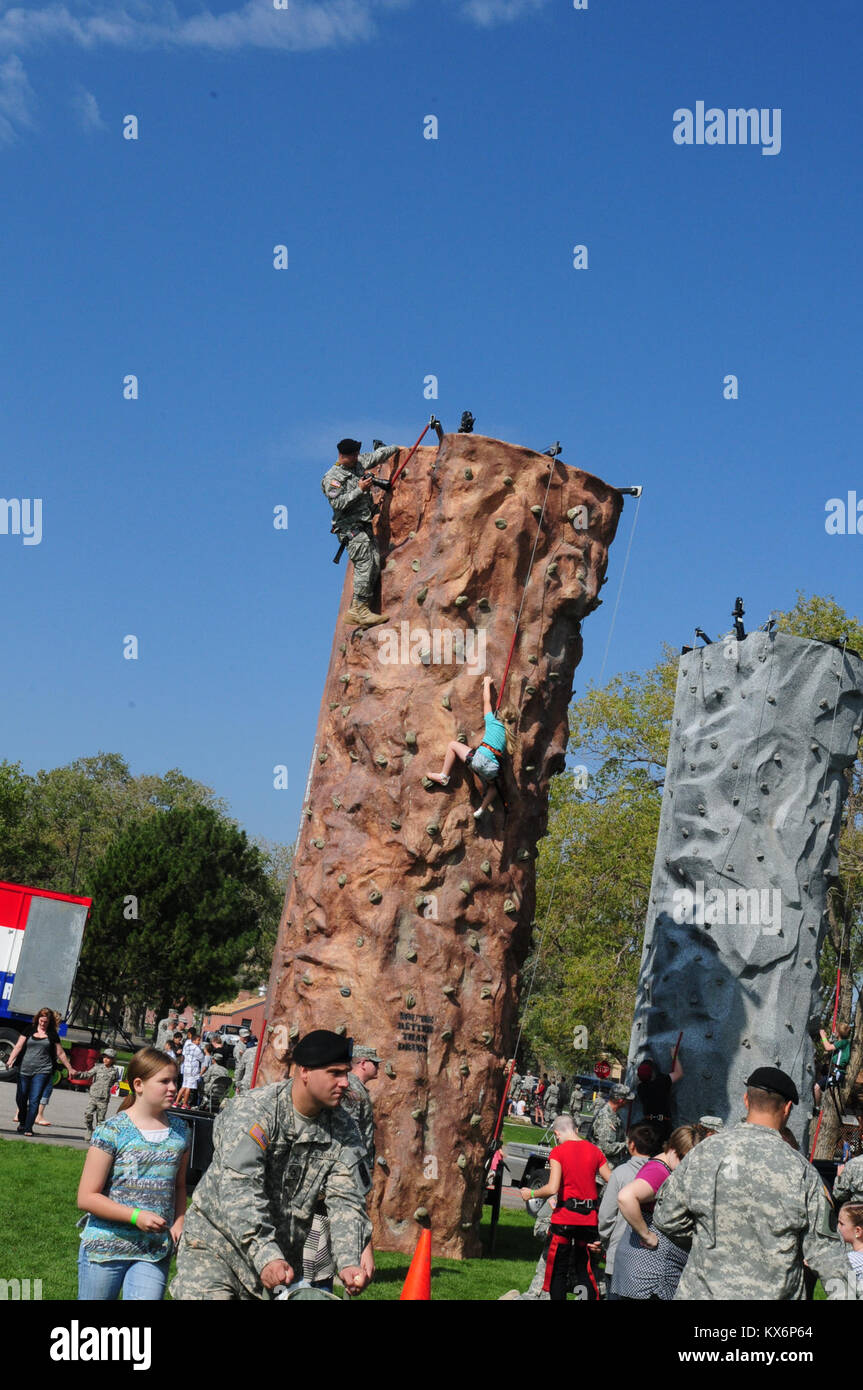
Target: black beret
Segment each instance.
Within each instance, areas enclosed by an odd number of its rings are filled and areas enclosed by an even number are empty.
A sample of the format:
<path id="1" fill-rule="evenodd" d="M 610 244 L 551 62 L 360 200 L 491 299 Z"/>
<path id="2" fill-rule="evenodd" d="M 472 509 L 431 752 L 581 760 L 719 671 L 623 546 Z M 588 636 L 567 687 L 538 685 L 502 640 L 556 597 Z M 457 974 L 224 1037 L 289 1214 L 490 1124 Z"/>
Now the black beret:
<path id="1" fill-rule="evenodd" d="M 337 445 L 338 452 L 342 455 L 347 456 L 360 452 L 362 445 L 361 441 L 350 438 L 343 438 Z"/>
<path id="2" fill-rule="evenodd" d="M 353 1040 L 329 1030 L 313 1030 L 300 1039 L 293 1049 L 292 1060 L 307 1069 L 320 1069 L 334 1064 L 351 1063 Z"/>
<path id="3" fill-rule="evenodd" d="M 747 1079 L 747 1086 L 751 1086 L 776 1093 L 786 1100 L 792 1101 L 795 1105 L 799 1103 L 799 1095 L 796 1087 L 791 1077 L 777 1067 L 758 1067 Z"/>

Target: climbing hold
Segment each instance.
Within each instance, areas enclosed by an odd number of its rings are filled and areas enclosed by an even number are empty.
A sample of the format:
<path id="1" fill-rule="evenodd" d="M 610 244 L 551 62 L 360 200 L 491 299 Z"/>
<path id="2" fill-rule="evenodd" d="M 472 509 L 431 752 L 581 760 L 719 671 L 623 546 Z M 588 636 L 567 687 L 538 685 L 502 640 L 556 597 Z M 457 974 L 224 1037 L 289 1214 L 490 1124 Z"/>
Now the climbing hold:
<path id="1" fill-rule="evenodd" d="M 525 771 L 530 773 L 535 771 L 535 764 L 529 764 L 525 766 Z"/>
<path id="2" fill-rule="evenodd" d="M 484 1030 L 481 1035 L 481 1041 L 488 1047 L 493 1041 L 493 1035 L 489 1030 Z"/>
<path id="3" fill-rule="evenodd" d="M 466 1076 L 470 1075 L 470 1067 L 466 1062 L 462 1062 L 459 1067 L 459 1071 L 461 1075 Z"/>
<path id="4" fill-rule="evenodd" d="M 450 998 L 454 996 L 456 991 L 453 985 L 447 984 L 442 987 L 442 991 L 446 996 Z"/>
<path id="5" fill-rule="evenodd" d="M 457 739 L 459 742 L 466 743 L 468 742 L 468 738 L 467 731 L 461 728 L 457 733 Z"/>
<path id="6" fill-rule="evenodd" d="M 411 962 L 415 962 L 417 959 L 417 951 L 413 948 L 409 948 L 405 953 L 406 959 Z"/>
<path id="7" fill-rule="evenodd" d="M 512 486 L 514 482 L 514 478 L 510 475 L 506 475 L 503 479 L 503 483 L 508 486 Z"/>
<path id="8" fill-rule="evenodd" d="M 698 809 L 698 813 L 702 816 L 706 814 L 706 806 L 703 804 L 699 804 Z"/>
<path id="9" fill-rule="evenodd" d="M 405 1005 L 407 1009 L 411 1010 L 415 1007 L 416 1001 L 415 997 L 411 992 L 405 995 Z"/>
<path id="10" fill-rule="evenodd" d="M 378 1155 L 375 1161 L 377 1165 L 382 1167 L 383 1169 L 387 1169 L 388 1166 L 386 1158 L 380 1155 Z"/>
<path id="11" fill-rule="evenodd" d="M 453 1030 L 450 1028 L 444 1028 L 441 1033 L 440 1036 L 442 1040 L 447 1041 L 451 1040 L 453 1037 Z"/>
<path id="12" fill-rule="evenodd" d="M 420 652 L 420 663 L 427 666 L 431 663 L 431 653 L 430 649 L 425 649 Z"/>
<path id="13" fill-rule="evenodd" d="M 548 672 L 548 680 L 555 680 L 559 679 L 559 673 L 553 670 Z"/>
<path id="14" fill-rule="evenodd" d="M 397 820 L 393 819 L 390 823 L 392 829 L 398 831 L 401 827 L 401 822 Z"/>
<path id="15" fill-rule="evenodd" d="M 380 754 L 374 758 L 375 763 L 382 768 L 388 766 L 388 760 L 384 755 Z"/>
<path id="16" fill-rule="evenodd" d="M 343 706 L 341 711 L 343 716 L 346 717 L 349 715 L 351 707 L 348 704 L 347 706 Z"/>
<path id="17" fill-rule="evenodd" d="M 537 687 L 531 684 L 526 687 L 526 694 L 529 696 L 535 695 Z"/>
<path id="18" fill-rule="evenodd" d="M 417 894 L 415 898 L 415 905 L 418 911 L 425 907 L 427 900 L 426 896 L 423 894 Z"/>
<path id="19" fill-rule="evenodd" d="M 530 655 L 527 659 L 530 664 L 534 665 L 538 665 L 538 658 L 534 655 Z"/>
<path id="20" fill-rule="evenodd" d="M 346 645 L 344 642 L 339 644 L 339 650 L 341 654 L 346 654 Z"/>
<path id="21" fill-rule="evenodd" d="M 340 994 L 344 997 L 350 997 L 351 993 L 351 989 L 345 986 L 340 988 Z"/>
<path id="22" fill-rule="evenodd" d="M 517 911 L 517 904 L 513 899 L 507 898 L 504 903 L 503 910 L 507 913 L 513 913 Z"/>
<path id="23" fill-rule="evenodd" d="M 465 895 L 471 895 L 472 887 L 469 881 L 465 879 L 460 882 L 459 887 L 460 892 Z"/>
<path id="24" fill-rule="evenodd" d="M 820 748 L 819 744 L 813 742 L 810 746 L 811 751 L 815 752 L 819 752 Z"/>
<path id="25" fill-rule="evenodd" d="M 289 1032 L 289 1038 L 295 1038 L 299 1036 L 299 1026 L 294 1022 L 290 1027 Z"/>
<path id="26" fill-rule="evenodd" d="M 386 1062 L 385 1067 L 385 1074 L 391 1078 L 395 1078 L 395 1071 L 393 1067 L 391 1062 Z"/>
<path id="27" fill-rule="evenodd" d="M 443 708 L 447 710 L 452 710 L 451 701 L 449 696 L 445 695 L 442 699 L 441 703 Z"/>
<path id="28" fill-rule="evenodd" d="M 775 704 L 776 700 L 775 696 L 771 695 L 767 695 L 766 700 L 767 703 Z"/>
<path id="29" fill-rule="evenodd" d="M 517 853 L 517 859 L 523 861 L 532 859 L 532 853 L 526 848 L 521 848 Z"/>
<path id="30" fill-rule="evenodd" d="M 557 562 L 551 562 L 547 567 L 547 574 L 552 575 L 556 575 L 558 570 Z"/>
<path id="31" fill-rule="evenodd" d="M 455 602 L 455 607 L 462 607 L 466 606 L 469 601 L 468 596 L 463 594 L 456 597 Z"/>
<path id="32" fill-rule="evenodd" d="M 422 1109 L 416 1109 L 411 1111 L 411 1115 L 414 1120 L 419 1120 L 423 1118 L 424 1112 Z"/>
<path id="33" fill-rule="evenodd" d="M 343 873 L 339 875 L 337 880 L 338 886 L 342 887 L 346 885 L 347 880 L 347 876 Z"/>
<path id="34" fill-rule="evenodd" d="M 325 751 L 319 755 L 318 761 L 322 764 L 327 761 L 328 755 Z"/>
<path id="35" fill-rule="evenodd" d="M 383 896 L 379 889 L 373 889 L 368 893 L 369 900 L 373 903 L 377 903 L 381 901 Z"/>
<path id="36" fill-rule="evenodd" d="M 491 872 L 491 868 L 490 861 L 484 859 L 480 866 L 481 872 L 487 876 L 490 876 Z"/>
<path id="37" fill-rule="evenodd" d="M 482 1120 L 482 1116 L 476 1113 L 471 1115 L 469 1123 L 471 1127 L 477 1127 L 481 1124 Z"/>
<path id="38" fill-rule="evenodd" d="M 428 586 L 424 586 L 417 592 L 416 599 L 419 605 L 423 604 L 428 594 Z"/>
<path id="39" fill-rule="evenodd" d="M 411 563 L 411 567 L 414 572 L 419 571 L 420 565 L 419 560 L 413 560 Z"/>
<path id="40" fill-rule="evenodd" d="M 481 993 L 480 997 L 484 1000 L 492 998 L 492 991 L 490 987 L 486 986 L 481 989 Z"/>
<path id="41" fill-rule="evenodd" d="M 408 731 L 405 735 L 405 744 L 410 747 L 415 747 L 417 743 L 417 737 L 416 733 L 412 731 Z"/>
<path id="42" fill-rule="evenodd" d="M 410 539 L 414 539 L 416 535 L 416 531 L 410 531 L 408 534 Z M 394 545 L 389 548 L 395 548 Z"/>
<path id="43" fill-rule="evenodd" d="M 710 744 L 711 748 L 716 749 L 718 748 L 718 741 L 714 739 L 715 740 L 711 740 Z"/>
<path id="44" fill-rule="evenodd" d="M 467 1165 L 467 1160 L 466 1155 L 462 1154 L 457 1157 L 456 1164 L 460 1169 L 464 1170 Z"/>
<path id="45" fill-rule="evenodd" d="M 331 799 L 335 809 L 340 809 L 342 803 L 338 796 L 334 795 Z"/>
<path id="46" fill-rule="evenodd" d="M 464 475 L 465 479 L 469 481 L 473 479 L 473 472 L 469 467 L 464 469 Z"/>
<path id="47" fill-rule="evenodd" d="M 530 510 L 536 517 L 541 516 L 543 508 L 538 504 L 531 506 Z"/>
<path id="48" fill-rule="evenodd" d="M 314 839 L 312 843 L 313 843 L 316 848 L 321 849 L 323 848 L 325 843 L 323 839 Z"/>
<path id="49" fill-rule="evenodd" d="M 413 1214 L 415 1220 L 418 1221 L 426 1220 L 429 1215 L 428 1209 L 423 1206 L 419 1206 L 415 1210 Z"/>
<path id="50" fill-rule="evenodd" d="M 340 682 L 346 685 L 350 682 L 350 675 L 346 674 L 342 674 L 339 678 Z"/>
<path id="51" fill-rule="evenodd" d="M 439 832 L 440 828 L 438 824 L 430 823 L 426 825 L 427 834 L 432 837 L 436 836 Z"/>
<path id="52" fill-rule="evenodd" d="M 495 526 L 499 529 L 506 529 L 507 523 L 504 519 L 498 518 L 495 522 Z"/>
<path id="53" fill-rule="evenodd" d="M 311 985 L 312 981 L 312 977 L 306 971 L 302 976 L 302 982 L 307 985 Z"/>
<path id="54" fill-rule="evenodd" d="M 486 612 L 490 611 L 490 600 L 486 597 L 481 597 L 478 601 L 477 605 L 482 611 Z"/>
<path id="55" fill-rule="evenodd" d="M 769 785 L 766 783 L 761 783 L 760 788 L 761 792 L 766 794 L 769 793 L 770 789 Z"/>
<path id="56" fill-rule="evenodd" d="M 423 776 L 422 781 L 422 785 L 425 789 L 429 789 L 437 785 L 439 785 L 426 776 Z"/>
<path id="57" fill-rule="evenodd" d="M 473 950 L 478 951 L 480 946 L 479 939 L 475 933 L 470 933 L 467 938 L 468 944 Z"/>
<path id="58" fill-rule="evenodd" d="M 689 831 L 685 829 L 682 830 L 682 835 L 685 839 L 689 837 Z"/>
<path id="59" fill-rule="evenodd" d="M 338 700 L 329 704 L 330 711 L 335 710 L 338 706 Z"/>
<path id="60" fill-rule="evenodd" d="M 359 761 L 359 755 L 352 751 L 349 752 L 349 757 L 352 762 Z"/>
<path id="61" fill-rule="evenodd" d="M 827 699 L 822 699 L 819 703 L 819 708 L 825 709 L 829 707 Z"/>
<path id="62" fill-rule="evenodd" d="M 356 943 L 357 947 L 362 947 L 364 944 L 364 936 L 357 936 Z"/>

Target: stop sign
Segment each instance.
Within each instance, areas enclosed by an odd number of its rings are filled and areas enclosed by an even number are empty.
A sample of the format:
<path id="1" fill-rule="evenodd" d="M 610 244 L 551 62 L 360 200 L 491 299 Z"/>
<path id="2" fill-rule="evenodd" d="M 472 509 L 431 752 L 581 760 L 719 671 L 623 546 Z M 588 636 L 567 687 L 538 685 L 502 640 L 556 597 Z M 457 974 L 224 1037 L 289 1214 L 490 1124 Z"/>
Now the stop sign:
<path id="1" fill-rule="evenodd" d="M 607 1061 L 601 1060 L 594 1066 L 594 1072 L 597 1077 L 601 1079 L 607 1079 L 611 1071 L 611 1066 Z"/>

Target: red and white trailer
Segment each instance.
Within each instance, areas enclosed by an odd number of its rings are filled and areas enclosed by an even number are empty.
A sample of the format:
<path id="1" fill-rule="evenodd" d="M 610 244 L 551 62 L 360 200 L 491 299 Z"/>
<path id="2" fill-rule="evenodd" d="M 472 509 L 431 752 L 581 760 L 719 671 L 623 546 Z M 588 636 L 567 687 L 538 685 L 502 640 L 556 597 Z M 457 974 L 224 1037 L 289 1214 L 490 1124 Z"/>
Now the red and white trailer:
<path id="1" fill-rule="evenodd" d="M 4 1066 L 15 1043 L 39 1009 L 46 1007 L 57 1011 L 62 1021 L 59 1030 L 61 1037 L 67 1033 L 66 1019 L 84 931 L 92 899 L 54 892 L 0 881 L 0 1064 Z"/>

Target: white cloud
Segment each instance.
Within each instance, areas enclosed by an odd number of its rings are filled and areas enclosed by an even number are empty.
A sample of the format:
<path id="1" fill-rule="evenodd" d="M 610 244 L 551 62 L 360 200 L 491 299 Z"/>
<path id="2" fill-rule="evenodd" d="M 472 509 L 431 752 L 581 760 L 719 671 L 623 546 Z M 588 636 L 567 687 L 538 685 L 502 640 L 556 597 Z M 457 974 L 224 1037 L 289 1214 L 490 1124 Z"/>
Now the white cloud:
<path id="1" fill-rule="evenodd" d="M 96 96 L 79 85 L 74 92 L 72 99 L 72 106 L 81 128 L 88 132 L 107 128 L 101 115 Z"/>
<path id="2" fill-rule="evenodd" d="M 0 63 L 0 144 L 11 144 L 22 130 L 32 128 L 34 121 L 35 96 L 20 58 L 13 54 Z"/>
<path id="3" fill-rule="evenodd" d="M 479 27 L 488 28 L 517 21 L 525 15 L 538 11 L 546 7 L 548 0 L 466 0 L 461 9 L 464 16 Z"/>
<path id="4" fill-rule="evenodd" d="M 174 47 L 224 51 L 252 48 L 306 51 L 366 40 L 375 32 L 372 11 L 382 5 L 390 9 L 393 0 L 290 0 L 288 11 L 276 10 L 268 0 L 249 0 L 233 9 L 218 14 L 198 5 L 192 13 L 169 0 L 72 0 L 68 3 L 9 5 L 0 1 L 0 49 L 24 50 L 59 41 L 86 49 L 108 46 L 133 49 L 157 47 Z"/>

